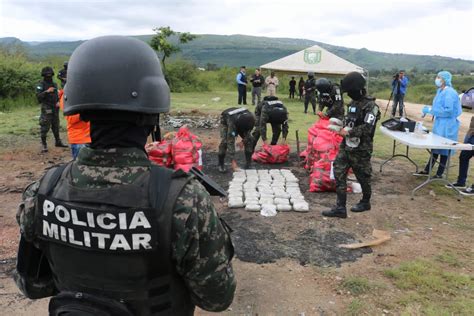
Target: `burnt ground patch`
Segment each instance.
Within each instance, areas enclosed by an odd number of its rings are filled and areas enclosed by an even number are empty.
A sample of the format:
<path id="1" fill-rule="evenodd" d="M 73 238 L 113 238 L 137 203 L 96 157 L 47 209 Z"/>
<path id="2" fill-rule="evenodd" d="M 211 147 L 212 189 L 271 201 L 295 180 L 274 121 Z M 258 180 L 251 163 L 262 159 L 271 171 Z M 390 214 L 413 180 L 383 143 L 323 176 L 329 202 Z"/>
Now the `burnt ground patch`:
<path id="1" fill-rule="evenodd" d="M 345 262 L 353 262 L 364 255 L 373 251 L 369 248 L 353 250 L 337 247 L 342 244 L 358 242 L 353 236 L 347 233 L 338 231 L 313 229 L 306 229 L 298 233 L 294 238 L 286 239 L 283 234 L 279 234 L 275 229 L 278 225 L 273 226 L 271 223 L 264 223 L 265 219 L 257 217 L 251 218 L 240 216 L 238 212 L 228 212 L 220 215 L 229 225 L 233 229 L 232 238 L 234 245 L 236 257 L 243 261 L 256 263 L 260 264 L 265 263 L 271 263 L 282 258 L 289 258 L 297 260 L 301 265 L 305 265 L 309 264 L 322 267 L 334 266 L 338 267 Z"/>
<path id="2" fill-rule="evenodd" d="M 243 261 L 261 264 L 274 262 L 279 259 L 288 258 L 296 260 L 302 265 L 309 264 L 322 267 L 333 266 L 339 267 L 343 262 L 354 262 L 365 254 L 373 252 L 370 248 L 351 250 L 337 247 L 341 244 L 358 242 L 354 235 L 334 229 L 334 225 L 330 222 L 308 228 L 307 223 L 311 218 L 310 212 L 305 214 L 291 212 L 277 215 L 273 218 L 265 218 L 256 213 L 250 213 L 240 209 L 225 209 L 220 212 L 221 216 L 233 230 L 232 237 L 234 244 L 236 257 Z M 317 205 L 324 208 L 332 207 L 335 200 L 334 193 L 313 193 L 307 192 L 309 188 L 308 177 L 308 172 L 299 166 L 296 153 L 292 153 L 288 162 L 281 164 L 269 165 L 253 164 L 254 169 L 278 169 L 282 168 L 289 169 L 300 179 L 300 188 L 310 205 Z M 212 151 L 205 151 L 203 155 L 203 171 L 227 190 L 229 181 L 233 178 L 228 161 L 226 165 L 228 172 L 223 174 L 217 171 L 217 153 Z M 236 159 L 241 167 L 244 163 L 243 152 L 236 152 Z"/>

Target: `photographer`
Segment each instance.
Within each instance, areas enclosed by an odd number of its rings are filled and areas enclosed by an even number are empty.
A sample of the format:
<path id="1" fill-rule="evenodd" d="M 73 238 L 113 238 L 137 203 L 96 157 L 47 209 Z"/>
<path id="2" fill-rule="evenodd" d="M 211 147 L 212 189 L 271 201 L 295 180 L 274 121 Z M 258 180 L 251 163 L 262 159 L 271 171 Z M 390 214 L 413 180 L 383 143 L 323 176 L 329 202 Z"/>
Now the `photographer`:
<path id="1" fill-rule="evenodd" d="M 400 70 L 394 77 L 392 84 L 393 101 L 392 110 L 392 117 L 395 117 L 397 106 L 399 104 L 399 115 L 400 117 L 404 116 L 404 96 L 405 96 L 408 83 L 408 79 L 405 75 L 404 70 Z"/>

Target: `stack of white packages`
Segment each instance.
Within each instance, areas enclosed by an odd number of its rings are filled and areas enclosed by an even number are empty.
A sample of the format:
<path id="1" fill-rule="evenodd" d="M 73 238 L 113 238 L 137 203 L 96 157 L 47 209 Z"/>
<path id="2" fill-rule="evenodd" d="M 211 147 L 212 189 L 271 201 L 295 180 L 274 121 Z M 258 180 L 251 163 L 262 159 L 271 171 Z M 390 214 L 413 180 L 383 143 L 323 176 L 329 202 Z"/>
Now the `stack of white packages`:
<path id="1" fill-rule="evenodd" d="M 290 211 L 305 212 L 309 211 L 309 206 L 300 190 L 298 180 L 291 171 L 286 169 L 256 170 L 251 169 L 235 172 L 229 186 L 229 199 L 228 206 L 231 208 L 239 208 L 244 207 L 248 211 L 253 211 L 257 212 L 263 210 L 270 213 L 276 213 L 276 211 Z"/>

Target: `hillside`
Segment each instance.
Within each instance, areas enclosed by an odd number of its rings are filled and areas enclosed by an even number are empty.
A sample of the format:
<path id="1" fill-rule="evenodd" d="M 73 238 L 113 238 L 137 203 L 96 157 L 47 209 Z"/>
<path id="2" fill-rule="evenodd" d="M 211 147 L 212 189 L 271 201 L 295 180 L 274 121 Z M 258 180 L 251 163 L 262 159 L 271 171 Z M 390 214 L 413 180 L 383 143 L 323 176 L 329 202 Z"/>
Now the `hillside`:
<path id="1" fill-rule="evenodd" d="M 208 63 L 215 64 L 219 66 L 239 66 L 244 64 L 251 67 L 257 66 L 282 57 L 316 44 L 341 57 L 370 70 L 388 70 L 402 68 L 409 69 L 416 68 L 423 71 L 430 70 L 449 69 L 453 71 L 474 71 L 474 61 L 437 56 L 428 56 L 404 54 L 394 54 L 371 51 L 364 48 L 358 49 L 342 47 L 314 41 L 302 39 L 278 38 L 259 37 L 242 35 L 200 35 L 197 39 L 181 46 L 182 50 L 181 56 L 191 60 L 200 66 L 204 66 Z M 75 48 L 84 41 L 66 42 L 23 42 L 18 39 L 11 37 L 7 38 L 0 38 L 0 45 L 22 45 L 30 56 L 37 59 L 49 55 L 70 55 Z M 136 36 L 141 40 L 148 41 L 151 35 Z"/>

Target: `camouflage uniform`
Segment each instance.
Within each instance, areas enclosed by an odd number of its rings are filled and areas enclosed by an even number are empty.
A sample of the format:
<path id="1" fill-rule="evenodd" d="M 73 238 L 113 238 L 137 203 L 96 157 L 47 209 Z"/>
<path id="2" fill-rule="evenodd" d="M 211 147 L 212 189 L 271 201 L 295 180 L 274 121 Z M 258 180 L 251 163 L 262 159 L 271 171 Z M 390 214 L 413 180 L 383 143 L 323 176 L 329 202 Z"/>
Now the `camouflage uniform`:
<path id="1" fill-rule="evenodd" d="M 359 101 L 353 101 L 349 104 L 345 122 L 346 126 L 352 127 L 345 139 L 340 146 L 339 152 L 334 162 L 334 174 L 336 181 L 336 192 L 340 195 L 346 196 L 347 184 L 347 172 L 351 167 L 357 179 L 361 185 L 363 193 L 363 199 L 370 199 L 371 193 L 371 176 L 372 172 L 371 159 L 373 148 L 373 138 L 375 131 L 375 125 L 380 116 L 379 108 L 375 102 L 375 99 L 370 97 L 364 97 Z M 357 111 L 350 111 L 355 108 Z"/>
<path id="2" fill-rule="evenodd" d="M 256 122 L 256 127 L 253 132 L 252 135 L 255 147 L 260 137 L 262 137 L 263 142 L 267 140 L 267 123 L 270 123 L 272 127 L 272 138 L 271 145 L 276 145 L 281 134 L 283 131 L 283 138 L 286 139 L 289 131 L 288 120 L 288 113 L 287 108 L 277 99 L 273 102 L 278 102 L 284 110 L 286 114 L 286 120 L 282 123 L 273 123 L 271 119 L 271 114 L 274 106 L 269 105 L 267 99 L 257 105 L 255 110 Z"/>
<path id="3" fill-rule="evenodd" d="M 305 92 L 305 96 L 304 105 L 305 111 L 303 112 L 307 113 L 307 111 L 309 103 L 311 103 L 314 113 L 316 110 L 316 83 L 315 78 L 311 78 L 307 80 L 306 81 L 304 87 Z"/>
<path id="4" fill-rule="evenodd" d="M 319 111 L 323 111 L 326 106 L 327 110 L 325 116 L 332 118 L 337 118 L 343 121 L 344 115 L 344 104 L 342 96 L 341 89 L 338 85 L 332 83 L 331 87 L 331 91 L 329 93 L 329 97 L 333 101 L 329 104 L 326 102 L 324 102 L 324 95 L 321 95 L 319 99 Z"/>
<path id="5" fill-rule="evenodd" d="M 54 136 L 57 143 L 60 139 L 59 134 L 59 109 L 56 105 L 59 101 L 58 93 L 57 84 L 53 82 L 42 81 L 37 85 L 36 90 L 36 95 L 38 100 L 41 104 L 41 112 L 39 121 L 40 125 L 40 133 L 42 142 L 46 143 L 47 134 L 51 127 Z M 55 87 L 54 91 L 50 93 L 46 92 L 46 90 L 51 87 Z"/>
<path id="6" fill-rule="evenodd" d="M 239 126 L 235 125 L 236 118 L 228 115 L 228 112 L 239 108 L 233 107 L 223 112 L 221 116 L 220 125 L 220 135 L 221 141 L 219 147 L 218 156 L 225 156 L 227 153 L 232 161 L 235 159 L 235 142 L 237 136 L 241 136 L 244 146 L 244 152 L 248 155 L 253 153 L 253 139 L 251 133 L 251 129 L 244 131 L 239 131 Z M 245 112 L 250 113 L 248 110 Z"/>
<path id="7" fill-rule="evenodd" d="M 236 285 L 232 267 L 230 260 L 233 255 L 233 247 L 227 231 L 217 214 L 208 194 L 201 184 L 194 180 L 190 180 L 179 195 L 173 210 L 172 219 L 171 255 L 176 271 L 182 278 L 191 295 L 192 302 L 205 310 L 218 311 L 225 309 L 232 301 Z M 70 185 L 84 190 L 109 188 L 114 186 L 132 184 L 149 172 L 151 164 L 144 152 L 135 148 L 95 149 L 85 147 L 80 152 L 77 159 L 72 165 L 69 177 Z M 38 181 L 27 187 L 23 194 L 23 200 L 19 206 L 17 217 L 23 237 L 32 242 L 36 241 L 34 226 L 36 197 L 40 182 Z M 16 278 L 18 287 L 23 291 L 25 285 L 22 279 Z"/>

